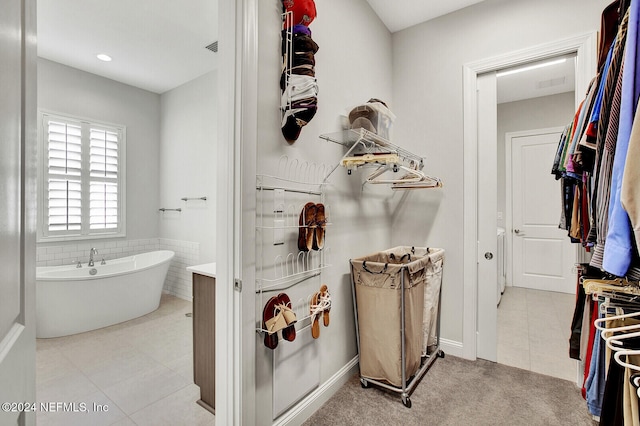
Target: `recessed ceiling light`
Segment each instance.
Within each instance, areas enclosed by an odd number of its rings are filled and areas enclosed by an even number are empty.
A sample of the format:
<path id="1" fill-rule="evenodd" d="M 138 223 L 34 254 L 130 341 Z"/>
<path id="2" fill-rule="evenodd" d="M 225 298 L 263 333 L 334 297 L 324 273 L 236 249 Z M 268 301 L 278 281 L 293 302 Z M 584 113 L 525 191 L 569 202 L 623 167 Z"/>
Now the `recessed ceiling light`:
<path id="1" fill-rule="evenodd" d="M 496 73 L 496 77 L 500 77 L 518 73 L 529 71 L 535 69 L 546 67 L 558 64 L 563 63 L 568 59 L 566 58 L 560 58 L 562 59 L 553 60 L 546 62 L 514 69 L 509 70 Z"/>
<path id="2" fill-rule="evenodd" d="M 112 59 L 109 55 L 105 54 L 98 54 L 97 57 L 99 60 L 107 62 L 111 61 Z"/>

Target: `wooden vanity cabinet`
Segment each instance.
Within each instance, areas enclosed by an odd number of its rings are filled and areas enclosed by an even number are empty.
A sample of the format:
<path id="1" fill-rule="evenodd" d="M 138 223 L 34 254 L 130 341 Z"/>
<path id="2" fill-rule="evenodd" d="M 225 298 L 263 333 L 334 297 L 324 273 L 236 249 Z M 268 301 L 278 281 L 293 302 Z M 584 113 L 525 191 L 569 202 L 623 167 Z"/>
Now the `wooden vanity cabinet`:
<path id="1" fill-rule="evenodd" d="M 201 399 L 196 402 L 205 408 L 215 414 L 215 283 L 217 279 L 193 272 L 192 276 L 193 294 L 193 346 L 194 368 L 194 383 L 200 387 Z"/>

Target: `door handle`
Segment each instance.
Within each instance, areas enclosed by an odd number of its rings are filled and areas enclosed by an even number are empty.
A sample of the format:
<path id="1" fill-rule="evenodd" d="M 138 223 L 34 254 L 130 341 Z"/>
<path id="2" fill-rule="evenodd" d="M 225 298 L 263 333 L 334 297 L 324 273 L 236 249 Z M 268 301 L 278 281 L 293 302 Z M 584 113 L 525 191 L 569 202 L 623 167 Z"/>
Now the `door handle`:
<path id="1" fill-rule="evenodd" d="M 514 231 L 513 231 L 516 235 L 521 236 L 525 234 L 518 229 L 514 229 Z"/>

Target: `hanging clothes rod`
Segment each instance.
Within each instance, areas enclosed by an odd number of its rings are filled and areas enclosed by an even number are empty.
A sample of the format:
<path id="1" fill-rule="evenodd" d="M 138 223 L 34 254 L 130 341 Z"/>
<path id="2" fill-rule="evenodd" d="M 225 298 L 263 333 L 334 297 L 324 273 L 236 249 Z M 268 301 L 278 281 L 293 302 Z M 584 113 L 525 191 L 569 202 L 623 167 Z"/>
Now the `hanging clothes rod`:
<path id="1" fill-rule="evenodd" d="M 180 212 L 183 210 L 180 208 L 173 209 L 165 208 L 161 208 L 158 210 L 163 212 L 168 211 L 173 211 Z"/>
<path id="2" fill-rule="evenodd" d="M 184 197 L 180 199 L 184 201 L 199 200 L 206 201 L 207 199 L 207 197 L 205 196 L 203 197 Z"/>
<path id="3" fill-rule="evenodd" d="M 255 188 L 259 190 L 269 191 L 282 190 L 286 192 L 299 193 L 303 194 L 316 195 L 320 195 L 323 193 L 319 191 L 303 190 L 285 188 L 275 187 L 269 186 L 259 185 Z"/>

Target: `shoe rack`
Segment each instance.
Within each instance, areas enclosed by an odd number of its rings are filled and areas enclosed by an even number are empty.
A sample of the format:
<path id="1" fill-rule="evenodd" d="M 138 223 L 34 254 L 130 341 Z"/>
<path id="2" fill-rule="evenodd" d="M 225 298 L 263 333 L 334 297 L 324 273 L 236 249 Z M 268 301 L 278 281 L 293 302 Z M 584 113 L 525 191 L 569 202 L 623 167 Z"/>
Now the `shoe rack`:
<path id="1" fill-rule="evenodd" d="M 364 128 L 351 129 L 333 133 L 320 135 L 321 139 L 342 145 L 349 149 L 327 175 L 327 180 L 339 166 L 347 168 L 347 174 L 351 175 L 353 170 L 361 168 L 370 168 L 374 171 L 368 176 L 363 184 L 387 184 L 394 190 L 421 189 L 442 187 L 442 182 L 439 178 L 427 175 L 423 172 L 424 164 L 424 158 L 411 152 Z"/>
<path id="2" fill-rule="evenodd" d="M 325 215 L 328 220 L 324 225 L 327 229 L 331 224 L 331 208 L 325 204 L 325 188 L 328 184 L 326 178 L 332 167 L 282 156 L 279 161 L 276 175 L 257 175 L 256 234 L 257 249 L 256 258 L 256 290 L 258 306 L 262 307 L 272 295 L 287 291 L 320 275 L 322 271 L 331 266 L 328 261 L 330 254 L 330 248 L 324 247 L 318 250 L 299 251 L 296 242 L 301 229 L 307 229 L 309 224 L 300 222 L 300 213 L 307 202 L 322 203 L 325 208 Z M 292 308 L 297 317 L 296 331 L 302 331 L 311 327 L 310 314 L 311 294 L 302 298 L 292 299 Z M 256 324 L 256 331 L 261 335 L 267 332 L 262 326 L 262 317 Z"/>

